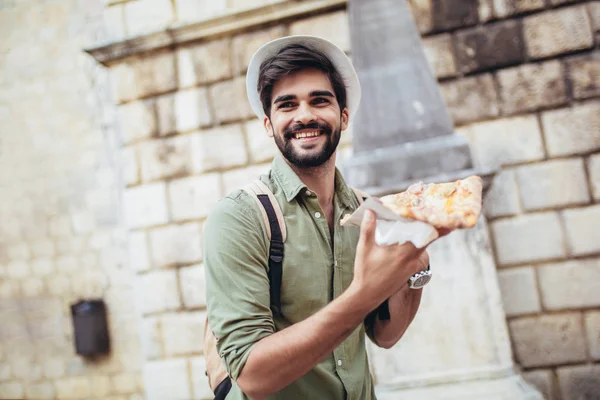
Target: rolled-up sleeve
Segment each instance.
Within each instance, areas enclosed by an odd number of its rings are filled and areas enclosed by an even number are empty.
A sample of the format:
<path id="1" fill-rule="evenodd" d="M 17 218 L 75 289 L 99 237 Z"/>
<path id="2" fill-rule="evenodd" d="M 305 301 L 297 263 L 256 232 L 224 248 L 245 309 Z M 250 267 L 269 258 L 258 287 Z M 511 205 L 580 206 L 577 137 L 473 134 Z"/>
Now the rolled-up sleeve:
<path id="1" fill-rule="evenodd" d="M 260 340 L 274 332 L 274 325 L 270 308 L 268 269 L 268 245 L 260 211 L 251 198 L 243 191 L 236 195 L 223 199 L 215 208 L 206 222 L 204 233 L 204 258 L 206 273 L 206 286 L 208 317 L 210 326 L 217 339 L 217 349 L 231 378 L 237 380 L 254 345 Z"/>

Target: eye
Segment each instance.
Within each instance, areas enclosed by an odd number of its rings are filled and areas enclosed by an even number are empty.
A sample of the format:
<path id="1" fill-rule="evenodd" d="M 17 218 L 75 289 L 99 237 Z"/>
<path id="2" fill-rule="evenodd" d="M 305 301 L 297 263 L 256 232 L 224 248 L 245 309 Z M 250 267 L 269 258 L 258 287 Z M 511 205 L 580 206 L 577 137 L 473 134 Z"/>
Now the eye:
<path id="1" fill-rule="evenodd" d="M 286 102 L 280 103 L 278 109 L 289 108 L 296 106 L 294 105 L 296 104 L 290 101 L 288 101 Z"/>
<path id="2" fill-rule="evenodd" d="M 331 102 L 326 98 L 321 97 L 313 100 L 313 104 L 327 104 Z"/>

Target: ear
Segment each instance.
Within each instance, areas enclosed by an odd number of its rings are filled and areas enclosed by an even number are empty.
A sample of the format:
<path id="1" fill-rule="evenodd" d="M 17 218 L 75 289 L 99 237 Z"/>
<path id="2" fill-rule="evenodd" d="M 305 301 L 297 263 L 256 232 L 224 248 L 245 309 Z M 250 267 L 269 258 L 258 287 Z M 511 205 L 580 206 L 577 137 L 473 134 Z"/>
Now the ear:
<path id="1" fill-rule="evenodd" d="M 263 120 L 263 124 L 268 137 L 272 138 L 274 136 L 273 129 L 271 122 L 269 118 L 270 117 L 265 116 Z"/>
<path id="2" fill-rule="evenodd" d="M 348 128 L 349 120 L 349 112 L 348 108 L 344 108 L 344 109 L 341 114 L 341 130 L 344 131 Z"/>

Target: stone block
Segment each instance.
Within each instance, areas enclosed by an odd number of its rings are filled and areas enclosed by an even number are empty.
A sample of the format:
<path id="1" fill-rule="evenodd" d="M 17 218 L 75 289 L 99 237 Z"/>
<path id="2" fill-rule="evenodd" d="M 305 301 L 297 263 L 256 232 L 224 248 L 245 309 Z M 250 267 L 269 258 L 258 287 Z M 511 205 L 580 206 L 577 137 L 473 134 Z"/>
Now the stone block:
<path id="1" fill-rule="evenodd" d="M 36 383 L 28 383 L 25 389 L 25 397 L 28 398 L 38 400 L 51 400 L 55 399 L 56 393 L 54 386 L 51 382 L 38 382 Z"/>
<path id="2" fill-rule="evenodd" d="M 96 375 L 91 378 L 91 382 L 92 394 L 95 397 L 103 398 L 107 397 L 110 393 L 112 389 L 110 378 L 109 376 L 100 375 Z"/>
<path id="3" fill-rule="evenodd" d="M 498 259 L 500 265 L 506 265 L 551 259 L 566 256 L 565 240 L 558 214 L 551 212 L 545 213 L 529 214 L 514 218 L 494 221 L 491 225 Z"/>
<path id="4" fill-rule="evenodd" d="M 135 393 L 138 389 L 138 374 L 134 373 L 121 373 L 112 377 L 112 382 L 113 388 L 115 393 L 120 394 L 130 394 Z"/>
<path id="5" fill-rule="evenodd" d="M 174 0 L 176 10 L 177 20 L 185 22 L 192 22 L 205 20 L 213 18 L 225 13 L 227 10 L 227 0 Z"/>
<path id="6" fill-rule="evenodd" d="M 537 288 L 534 268 L 530 266 L 521 267 L 502 270 L 498 271 L 498 278 L 505 312 L 508 317 L 537 312 L 541 311 L 540 301 Z"/>
<path id="7" fill-rule="evenodd" d="M 141 322 L 141 346 L 144 357 L 147 360 L 157 359 L 163 357 L 162 334 L 162 326 L 160 317 L 145 317 Z"/>
<path id="8" fill-rule="evenodd" d="M 179 271 L 180 286 L 184 307 L 189 308 L 195 308 L 206 307 L 206 301 L 205 288 L 206 287 L 204 266 L 200 265 L 196 265 L 190 267 L 180 268 Z"/>
<path id="9" fill-rule="evenodd" d="M 14 261 L 9 263 L 6 267 L 6 276 L 10 278 L 19 279 L 27 278 L 30 272 L 29 264 L 24 261 Z"/>
<path id="10" fill-rule="evenodd" d="M 525 380 L 536 388 L 543 395 L 545 400 L 557 400 L 555 390 L 554 388 L 556 387 L 555 378 L 552 370 L 547 369 L 543 370 L 539 369 L 538 370 L 534 370 L 523 372 L 522 375 Z"/>
<path id="11" fill-rule="evenodd" d="M 509 320 L 509 327 L 516 357 L 516 361 L 525 368 L 550 366 L 574 362 L 583 362 L 587 359 L 585 340 L 582 325 L 582 316 L 578 313 L 564 313 L 566 314 L 544 315 L 537 317 L 528 317 Z"/>
<path id="12" fill-rule="evenodd" d="M 302 19 L 294 22 L 289 26 L 289 35 L 309 35 L 321 37 L 330 41 L 339 47 L 344 51 L 348 53 L 351 49 L 349 26 L 348 15 L 346 10 L 342 10 L 331 13 L 323 14 L 316 16 Z"/>
<path id="13" fill-rule="evenodd" d="M 177 281 L 177 275 L 175 270 L 164 270 L 147 273 L 141 276 L 141 293 L 142 297 L 139 303 L 144 313 L 153 313 L 180 309 L 181 305 Z"/>
<path id="14" fill-rule="evenodd" d="M 149 256 L 149 252 L 146 231 L 134 231 L 129 234 L 128 248 L 129 252 L 129 263 L 132 270 L 138 272 L 149 270 L 151 268 Z"/>
<path id="15" fill-rule="evenodd" d="M 150 184 L 126 189 L 124 195 L 124 206 L 125 218 L 127 226 L 132 229 L 141 228 L 168 222 L 168 216 L 166 200 L 166 186 L 164 182 Z"/>
<path id="16" fill-rule="evenodd" d="M 515 176 L 515 171 L 503 169 L 495 175 L 491 186 L 487 192 L 483 202 L 483 211 L 488 218 L 492 218 L 515 215 L 520 213 L 520 208 L 518 191 Z"/>
<path id="17" fill-rule="evenodd" d="M 222 177 L 223 179 L 224 194 L 226 195 L 236 190 L 241 188 L 249 183 L 253 180 L 258 178 L 269 171 L 271 165 L 269 162 L 268 164 L 256 165 L 241 169 L 237 169 L 225 172 Z"/>
<path id="18" fill-rule="evenodd" d="M 433 22 L 431 9 L 432 7 L 432 0 L 406 0 L 409 6 L 416 25 L 418 29 L 421 34 L 429 33 L 433 28 Z"/>
<path id="19" fill-rule="evenodd" d="M 171 219 L 177 221 L 202 218 L 206 217 L 211 209 L 218 201 L 222 195 L 221 180 L 219 174 L 215 173 L 210 173 L 204 175 L 184 178 L 175 180 L 169 182 L 168 189 Z"/>
<path id="20" fill-rule="evenodd" d="M 539 282 L 542 300 L 545 309 L 552 310 L 592 307 L 600 306 L 600 259 L 593 259 L 589 260 L 573 260 L 565 262 L 540 266 L 538 270 Z"/>
<path id="21" fill-rule="evenodd" d="M 541 160 L 544 156 L 542 136 L 537 118 L 530 116 L 525 117 L 515 117 L 480 123 L 470 125 L 459 129 L 458 132 L 466 136 L 470 143 L 473 157 L 474 164 L 479 167 L 485 167 L 496 168 L 503 165 Z"/>
<path id="22" fill-rule="evenodd" d="M 183 135 L 164 139 L 156 140 L 140 144 L 139 149 L 139 156 L 142 179 L 145 183 L 160 179 L 183 176 L 189 174 L 193 168 L 192 152 L 191 147 L 192 136 L 188 135 Z"/>
<path id="23" fill-rule="evenodd" d="M 529 211 L 588 203 L 590 198 L 584 166 L 583 159 L 579 158 L 568 159 L 552 160 L 536 164 L 527 165 L 516 169 L 516 173 L 521 199 L 524 209 Z"/>
<path id="24" fill-rule="evenodd" d="M 157 127 L 155 109 L 155 100 L 151 100 L 135 101 L 122 105 L 118 107 L 118 113 L 119 121 L 124 143 L 127 144 L 141 140 L 147 139 L 157 134 Z"/>
<path id="25" fill-rule="evenodd" d="M 123 175 L 123 181 L 125 185 L 129 186 L 138 184 L 140 182 L 139 171 L 139 165 L 137 151 L 137 147 L 126 147 L 121 150 L 121 159 Z"/>
<path id="26" fill-rule="evenodd" d="M 573 92 L 573 97 L 576 99 L 583 99 L 595 97 L 600 97 L 600 53 L 593 53 L 595 54 L 574 58 L 567 61 L 568 71 L 568 76 Z"/>
<path id="27" fill-rule="evenodd" d="M 269 137 L 264 127 L 263 122 L 257 119 L 250 120 L 244 124 L 244 129 L 246 133 L 247 140 L 251 163 L 270 162 L 277 153 L 278 150 L 273 138 Z"/>
<path id="28" fill-rule="evenodd" d="M 113 92 L 117 103 L 121 103 L 135 99 L 137 92 L 134 70 L 131 59 L 130 59 L 110 67 L 111 82 L 112 92 Z"/>
<path id="29" fill-rule="evenodd" d="M 532 58 L 544 58 L 583 49 L 589 48 L 593 46 L 594 40 L 591 28 L 591 22 L 586 10 L 585 5 L 579 5 L 566 8 L 557 9 L 534 15 L 525 17 L 523 21 L 524 27 L 524 34 L 528 55 Z"/>
<path id="30" fill-rule="evenodd" d="M 181 399 L 191 399 L 191 395 L 190 378 L 188 372 L 188 363 L 186 359 L 172 359 L 168 360 L 153 361 L 145 363 L 143 373 L 144 386 L 148 400 Z"/>
<path id="31" fill-rule="evenodd" d="M 190 367 L 192 386 L 192 391 L 194 398 L 203 399 L 211 399 L 214 395 L 210 388 L 208 378 L 205 373 L 206 369 L 206 361 L 204 357 L 191 357 L 190 360 Z"/>
<path id="32" fill-rule="evenodd" d="M 432 23 L 434 31 L 441 31 L 448 30 L 460 27 L 475 25 L 478 21 L 478 0 L 431 0 L 431 7 Z"/>
<path id="33" fill-rule="evenodd" d="M 464 30 L 457 32 L 455 37 L 456 39 L 457 59 L 459 64 L 459 68 L 462 73 L 467 73 L 517 64 L 522 62 L 524 58 L 524 45 L 522 41 L 522 26 L 520 22 L 515 20 L 508 20 L 481 27 Z"/>
<path id="34" fill-rule="evenodd" d="M 276 26 L 271 28 L 243 34 L 234 37 L 232 44 L 232 48 L 234 75 L 243 74 L 246 70 L 252 56 L 262 45 L 270 41 L 281 37 L 286 36 L 287 31 L 284 26 Z"/>
<path id="35" fill-rule="evenodd" d="M 462 125 L 466 123 L 493 117 L 499 116 L 498 97 L 491 74 L 477 76 L 464 78 L 455 81 L 445 82 L 440 84 L 441 92 L 450 112 L 455 124 Z"/>
<path id="36" fill-rule="evenodd" d="M 24 388 L 22 382 L 0 382 L 0 398 L 5 399 L 18 399 L 23 398 L 24 394 Z"/>
<path id="37" fill-rule="evenodd" d="M 424 38 L 423 37 L 422 44 L 425 55 L 437 79 L 455 76 L 457 73 L 457 68 L 453 48 L 451 34 L 443 34 Z"/>
<path id="38" fill-rule="evenodd" d="M 551 111 L 543 113 L 541 118 L 547 151 L 551 157 L 563 156 L 580 153 L 588 153 L 600 149 L 600 102 L 587 103 L 569 108 Z"/>
<path id="39" fill-rule="evenodd" d="M 582 208 L 564 210 L 563 216 L 567 241 L 571 254 L 577 256 L 581 256 L 596 253 L 600 253 L 600 241 L 598 238 L 598 228 L 597 224 L 600 219 L 600 204 Z"/>
<path id="40" fill-rule="evenodd" d="M 126 36 L 126 32 L 124 12 L 124 4 L 117 4 L 111 6 L 105 7 L 103 13 L 104 28 L 106 33 L 106 40 L 111 42 L 123 40 Z"/>
<path id="41" fill-rule="evenodd" d="M 588 160 L 587 166 L 589 174 L 590 183 L 590 187 L 592 195 L 595 200 L 600 200 L 600 154 L 593 154 Z"/>
<path id="42" fill-rule="evenodd" d="M 26 297 L 37 297 L 44 294 L 45 288 L 44 283 L 42 279 L 33 277 L 21 282 L 21 293 Z"/>
<path id="43" fill-rule="evenodd" d="M 497 75 L 500 91 L 500 97 L 502 100 L 502 110 L 504 114 L 513 114 L 550 107 L 566 103 L 568 100 L 567 91 L 563 75 L 564 73 L 562 65 L 559 61 L 551 61 L 539 64 L 529 64 L 499 71 Z"/>
<path id="44" fill-rule="evenodd" d="M 203 88 L 195 88 L 176 92 L 174 96 L 174 109 L 175 129 L 179 132 L 184 132 L 203 127 L 208 126 L 212 123 L 207 94 L 207 90 Z M 245 100 L 245 91 L 244 98 Z"/>
<path id="45" fill-rule="evenodd" d="M 6 251 L 6 255 L 9 260 L 27 260 L 31 258 L 31 252 L 27 243 L 26 242 L 23 242 L 12 245 Z"/>
<path id="46" fill-rule="evenodd" d="M 139 57 L 132 63 L 135 87 L 135 94 L 137 98 L 160 94 L 177 89 L 177 81 L 175 65 L 175 55 L 172 51 L 167 51 Z M 136 3 L 144 4 L 144 2 L 136 2 Z M 149 7 L 149 5 L 144 5 L 144 7 Z"/>
<path id="47" fill-rule="evenodd" d="M 194 161 L 194 172 L 201 173 L 221 169 L 230 168 L 247 164 L 248 158 L 245 143 L 241 126 L 237 124 L 233 124 L 214 128 L 209 130 L 201 131 L 193 135 L 192 144 L 192 157 Z"/>
<path id="48" fill-rule="evenodd" d="M 175 19 L 171 0 L 145 0 L 140 1 L 129 2 L 125 4 L 125 18 L 127 30 L 129 36 L 137 36 L 146 34 L 163 29 Z"/>
<path id="49" fill-rule="evenodd" d="M 589 352 L 591 357 L 596 360 L 600 360 L 600 311 L 590 311 L 585 314 L 585 324 L 588 342 L 589 344 Z"/>
<path id="50" fill-rule="evenodd" d="M 560 389 L 563 399 L 596 399 L 600 391 L 600 365 L 583 365 L 581 366 L 574 366 L 562 367 L 557 369 L 558 380 L 560 384 Z"/>
<path id="51" fill-rule="evenodd" d="M 244 77 L 215 84 L 210 89 L 210 96 L 217 123 L 222 124 L 252 117 L 254 114 L 247 99 L 245 81 Z"/>
<path id="52" fill-rule="evenodd" d="M 592 27 L 595 32 L 600 32 L 600 1 L 592 1 L 588 3 L 588 8 L 590 16 L 591 17 Z"/>
<path id="53" fill-rule="evenodd" d="M 177 50 L 178 69 L 180 86 L 183 88 L 199 85 L 230 78 L 232 77 L 232 60 L 230 48 L 231 44 L 231 40 L 227 39 L 222 39 L 200 44 L 200 45 L 181 47 Z"/>
<path id="54" fill-rule="evenodd" d="M 51 257 L 55 255 L 55 248 L 54 244 L 51 240 L 47 239 L 41 239 L 30 242 L 29 246 L 32 257 L 35 258 Z"/>
<path id="55" fill-rule="evenodd" d="M 202 260 L 202 246 L 201 227 L 200 223 L 195 222 L 179 225 L 171 225 L 151 230 L 149 234 L 150 240 L 151 256 L 152 262 L 155 267 L 163 267 L 178 264 L 187 264 L 197 262 Z"/>
<path id="56" fill-rule="evenodd" d="M 55 271 L 55 268 L 53 259 L 47 258 L 41 259 L 33 260 L 30 264 L 32 272 L 37 276 L 42 277 L 47 276 L 51 274 Z"/>
<path id="57" fill-rule="evenodd" d="M 158 136 L 165 136 L 177 132 L 177 120 L 175 110 L 175 97 L 176 93 L 171 93 L 156 97 L 156 111 L 158 130 Z"/>
<path id="58" fill-rule="evenodd" d="M 57 397 L 61 399 L 74 399 L 87 398 L 91 397 L 91 379 L 88 377 L 73 377 L 69 378 L 66 378 L 55 381 Z"/>
<path id="59" fill-rule="evenodd" d="M 509 16 L 535 10 L 542 9 L 545 7 L 545 0 L 493 0 L 493 5 L 494 15 L 499 18 L 503 18 Z"/>
<path id="60" fill-rule="evenodd" d="M 203 340 L 199 340 L 199 336 L 204 332 L 206 313 L 202 312 L 186 312 L 166 315 L 161 318 L 162 322 L 163 344 L 166 357 L 172 357 L 196 354 L 202 354 Z"/>

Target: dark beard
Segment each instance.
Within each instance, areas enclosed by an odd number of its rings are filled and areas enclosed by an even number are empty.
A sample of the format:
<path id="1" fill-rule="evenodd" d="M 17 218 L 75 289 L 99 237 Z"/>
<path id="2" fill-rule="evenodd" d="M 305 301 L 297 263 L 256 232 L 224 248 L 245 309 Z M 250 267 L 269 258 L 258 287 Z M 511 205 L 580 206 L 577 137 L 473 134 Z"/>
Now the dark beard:
<path id="1" fill-rule="evenodd" d="M 341 128 L 334 132 L 328 124 L 315 122 L 305 125 L 301 124 L 297 124 L 284 130 L 282 135 L 274 134 L 275 143 L 284 157 L 292 164 L 301 168 L 307 168 L 320 166 L 330 159 L 338 146 L 341 136 Z M 299 131 L 304 129 L 318 130 L 328 137 L 325 144 L 319 153 L 311 155 L 301 155 L 296 152 L 292 144 L 292 140 L 294 140 L 294 134 Z"/>

